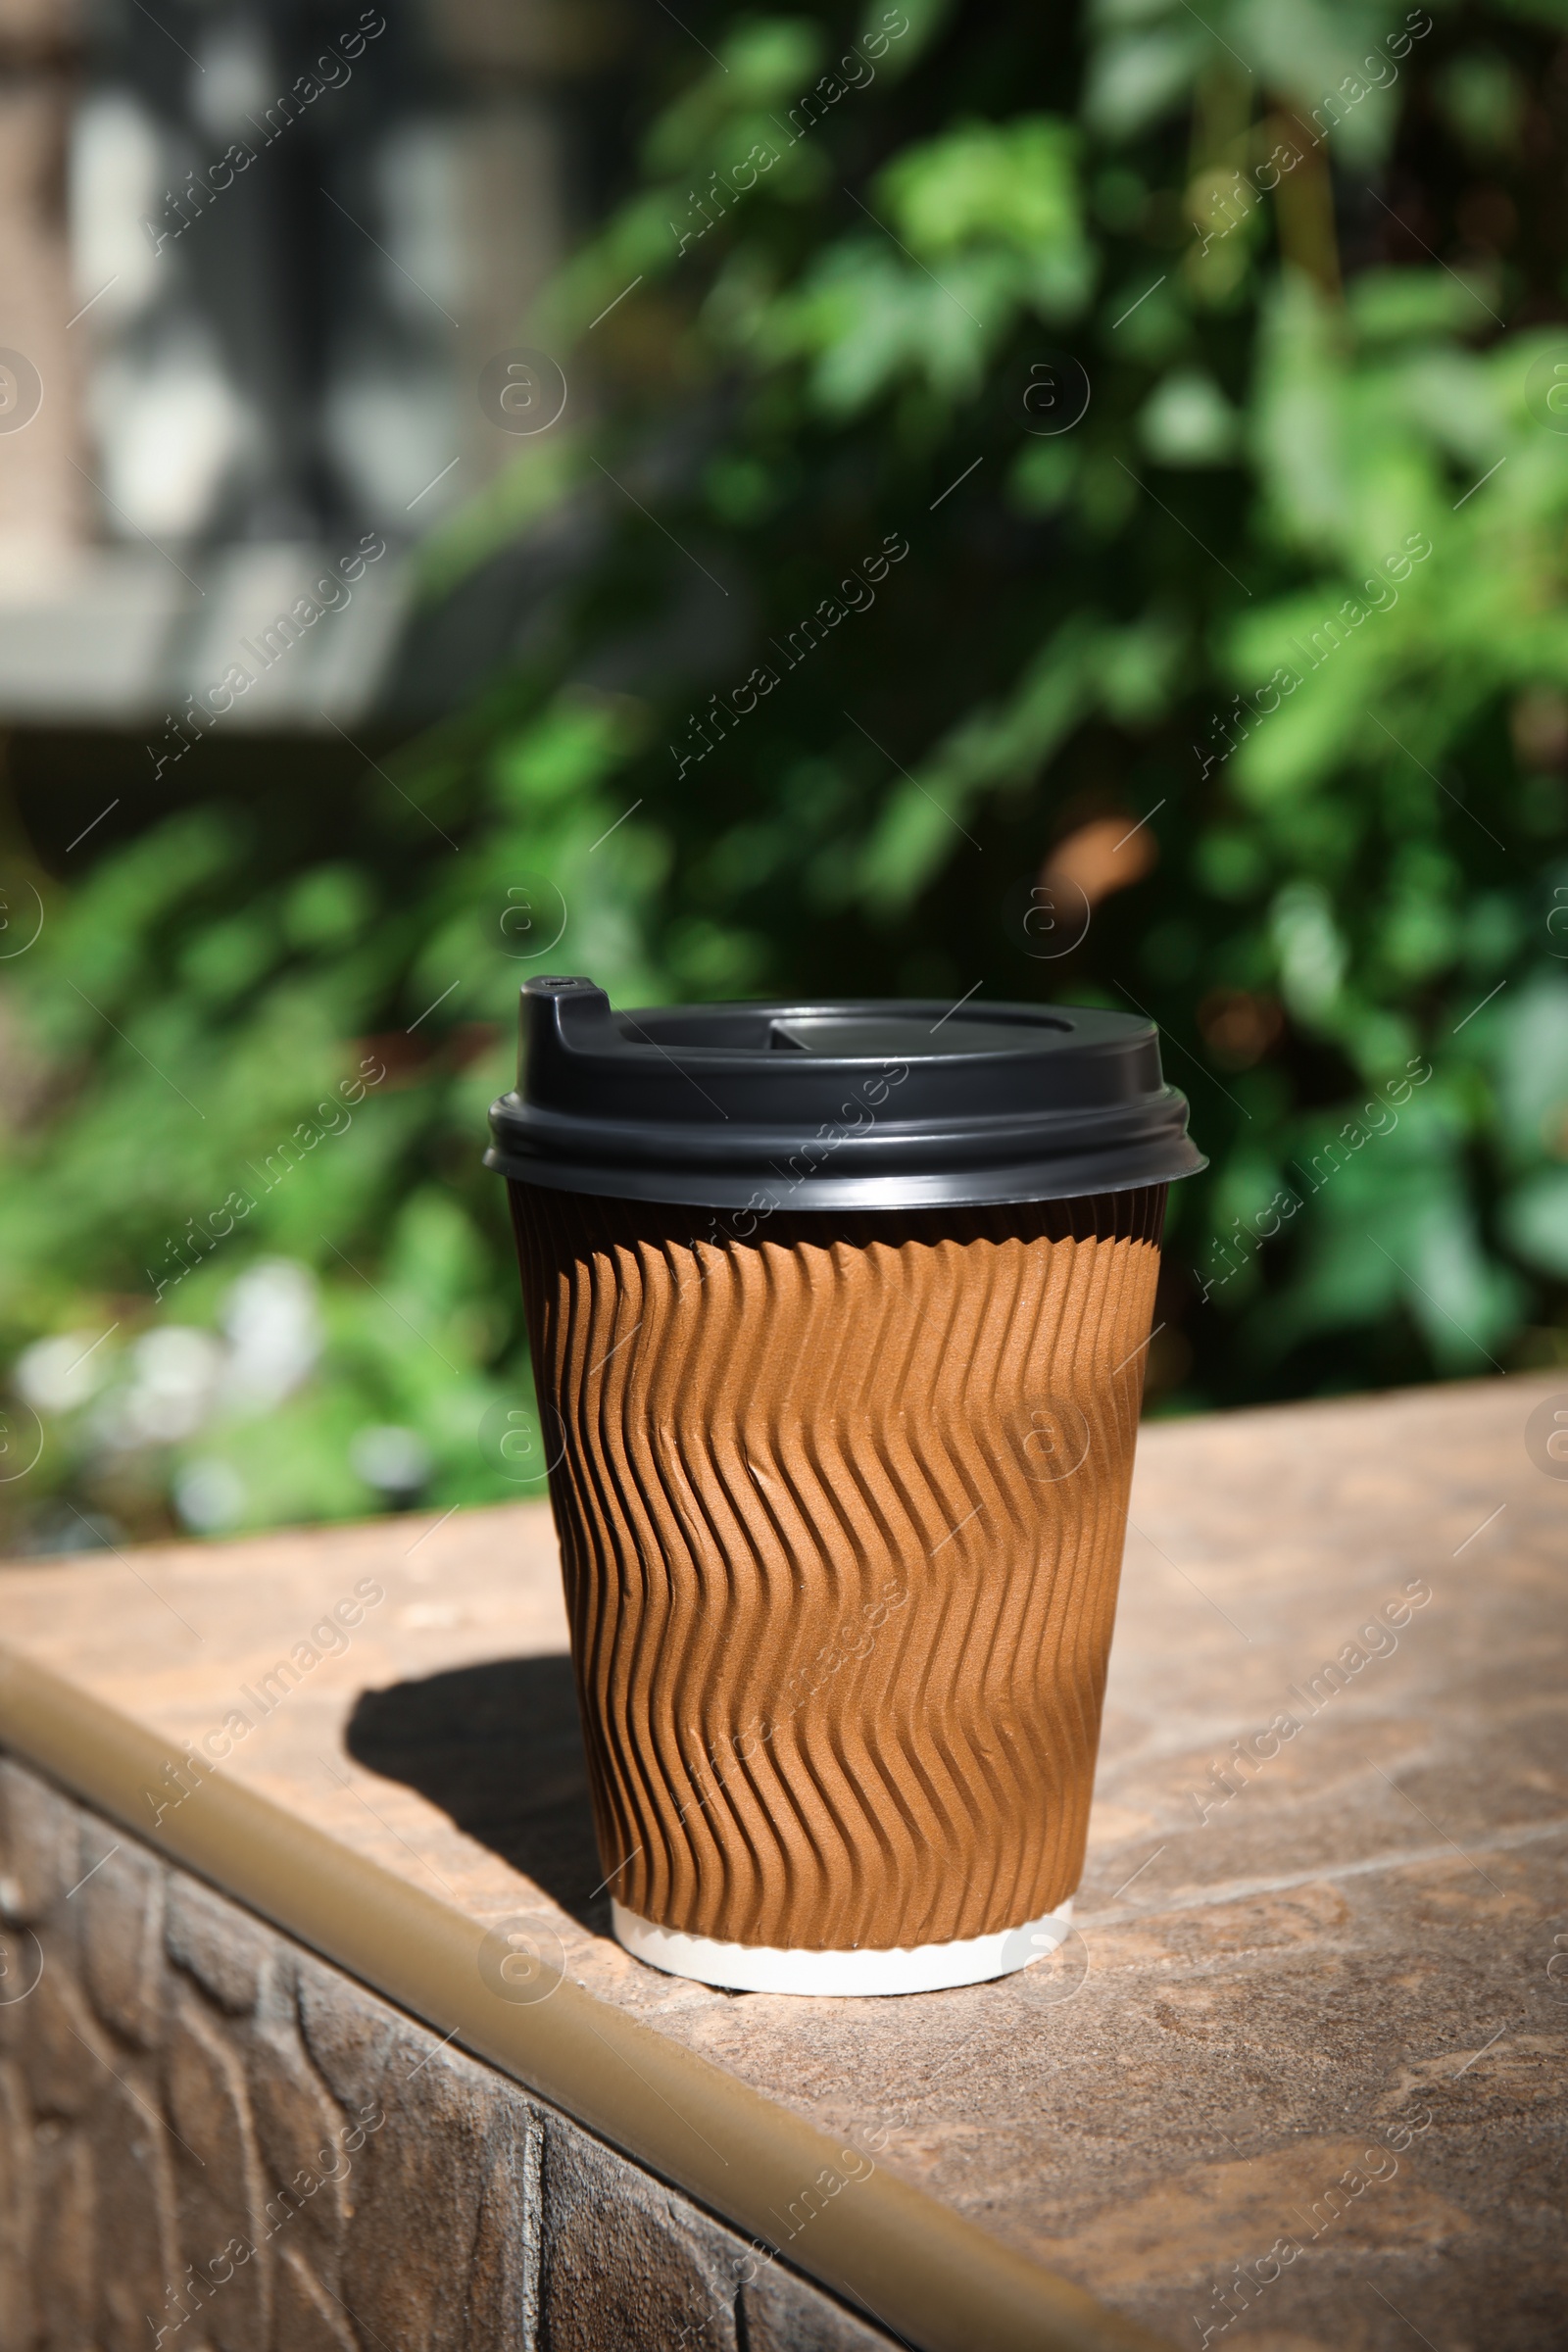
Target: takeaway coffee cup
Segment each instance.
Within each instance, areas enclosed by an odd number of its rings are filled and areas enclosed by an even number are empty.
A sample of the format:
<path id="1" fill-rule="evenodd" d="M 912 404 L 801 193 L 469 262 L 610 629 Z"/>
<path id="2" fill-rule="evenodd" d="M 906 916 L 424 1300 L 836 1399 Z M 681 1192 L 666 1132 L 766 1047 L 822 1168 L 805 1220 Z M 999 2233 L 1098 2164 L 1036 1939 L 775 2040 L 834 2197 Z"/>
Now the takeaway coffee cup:
<path id="1" fill-rule="evenodd" d="M 1083 1856 L 1167 1184 L 1205 1164 L 1187 1135 L 1187 1103 L 1164 1083 L 1152 1024 L 1100 1008 L 899 1002 L 685 1006 L 618 1013 L 591 980 L 533 978 L 523 987 L 523 1083 L 492 1107 L 489 1164 L 509 1178 L 561 1549 L 601 1854 L 620 1941 L 659 1968 L 728 1987 L 804 1992 L 895 1993 L 981 1981 L 1028 1964 L 1063 1937 Z"/>

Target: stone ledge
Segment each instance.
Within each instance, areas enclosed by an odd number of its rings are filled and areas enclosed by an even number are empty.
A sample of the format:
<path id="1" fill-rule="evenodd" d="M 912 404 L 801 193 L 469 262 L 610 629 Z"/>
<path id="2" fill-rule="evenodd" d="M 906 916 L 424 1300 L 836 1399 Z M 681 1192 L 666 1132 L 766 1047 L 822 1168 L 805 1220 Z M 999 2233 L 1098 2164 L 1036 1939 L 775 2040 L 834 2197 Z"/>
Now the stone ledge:
<path id="1" fill-rule="evenodd" d="M 706 2352 L 871 2352 L 894 2343 L 782 2264 L 760 2265 L 738 2235 L 574 2123 L 72 1800 L 12 1759 L 0 1760 L 0 1888 L 31 1930 L 5 1937 L 8 1955 L 43 1961 L 32 1991 L 0 2003 L 0 2352 L 89 2343 L 111 2352 L 210 2344 L 227 2352 L 604 2352 L 612 2346 L 703 2346 Z"/>
<path id="2" fill-rule="evenodd" d="M 1546 1970 L 1568 1918 L 1557 1619 L 1568 1491 L 1534 1468 L 1522 1430 L 1544 1386 L 1509 1381 L 1145 1430 L 1077 1940 L 1054 1962 L 995 1985 L 886 2003 L 725 1996 L 642 1970 L 604 1936 L 548 1515 L 529 1507 L 10 1572 L 0 1738 L 182 1862 L 161 1947 L 218 2017 L 245 2018 L 260 1962 L 242 1935 L 216 1936 L 194 1870 L 525 2084 L 715 2215 L 789 2246 L 791 2260 L 922 2346 L 1137 2342 L 1143 2328 L 1291 2348 L 1471 2343 L 1535 2352 L 1565 2278 L 1541 2172 L 1556 2129 L 1549 2091 L 1568 2011 Z M 484 1931 L 523 1914 L 564 1966 L 557 1994 L 488 2020 L 474 1990 Z M 81 1995 L 122 2053 L 145 2048 L 154 1946 L 146 1935 L 99 1938 Z M 825 2145 L 872 2164 L 792 2237 L 781 2222 Z M 4 1867 L 13 1908 L 82 1902 L 38 1841 Z M 657 2146 L 617 2098 L 634 2064 L 683 2115 Z M 322 1854 L 354 1935 L 311 1908 L 305 1850 Z M 212 1774 L 181 1760 L 235 1713 L 227 1753 Z M 154 1869 L 124 1841 L 99 1876 Z M 1072 2299 L 1062 2275 L 1115 2310 Z"/>
<path id="3" fill-rule="evenodd" d="M 749 2231 L 770 2265 L 783 2252 L 906 2337 L 939 2352 L 968 2344 L 974 2326 L 1001 2352 L 1035 2343 L 1068 2352 L 1145 2352 L 1155 2340 L 1034 2260 L 998 2243 L 856 2147 L 762 2097 L 736 2077 L 589 1991 L 567 1972 L 561 1938 L 539 1905 L 497 1915 L 431 1895 L 235 1776 L 191 1773 L 189 1758 L 40 1664 L 0 1651 L 0 1724 L 14 1745 L 128 1826 L 142 1797 L 157 1806 L 160 1846 L 409 2010 L 506 2071 Z M 82 1895 L 85 1921 L 109 1899 L 120 1911 L 104 1936 L 83 1935 L 86 1982 L 128 2041 L 152 2045 L 159 1952 L 154 1860 L 101 1824 L 98 1853 L 59 1902 Z M 505 1932 L 521 1927 L 542 1961 L 522 1987 L 501 1976 Z M 22 1922 L 17 1933 L 39 1953 L 39 1992 L 51 1981 L 41 1945 Z M 26 1956 L 8 1944 L 8 1968 Z"/>

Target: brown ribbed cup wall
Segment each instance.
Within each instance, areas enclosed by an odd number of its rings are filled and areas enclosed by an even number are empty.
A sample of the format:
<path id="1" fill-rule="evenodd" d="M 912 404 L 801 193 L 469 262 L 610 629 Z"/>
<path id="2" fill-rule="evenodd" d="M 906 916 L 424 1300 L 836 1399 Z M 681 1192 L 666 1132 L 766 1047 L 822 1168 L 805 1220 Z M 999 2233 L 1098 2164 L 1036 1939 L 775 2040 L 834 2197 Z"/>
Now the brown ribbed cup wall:
<path id="1" fill-rule="evenodd" d="M 555 1458 L 551 1478 L 604 1870 L 619 1902 L 660 1926 L 731 1942 L 810 1949 L 914 1946 L 1005 1930 L 1054 1909 L 1080 1880 L 1158 1256 L 1165 1187 L 1061 1202 L 910 1212 L 777 1214 L 760 1221 L 726 1212 L 592 1198 L 511 1184 L 537 1383 Z"/>

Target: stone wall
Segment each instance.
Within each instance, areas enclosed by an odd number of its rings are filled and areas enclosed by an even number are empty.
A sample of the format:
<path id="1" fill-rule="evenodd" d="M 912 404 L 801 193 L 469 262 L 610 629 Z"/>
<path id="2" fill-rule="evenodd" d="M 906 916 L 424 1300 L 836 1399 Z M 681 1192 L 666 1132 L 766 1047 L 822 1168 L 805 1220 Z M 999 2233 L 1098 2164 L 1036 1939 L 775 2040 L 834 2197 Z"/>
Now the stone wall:
<path id="1" fill-rule="evenodd" d="M 437 2035 L 10 1759 L 0 1762 L 0 2352 L 872 2352 L 893 2342 L 781 2264 L 761 2264 L 735 2233 L 501 2074 L 442 2043 Z"/>

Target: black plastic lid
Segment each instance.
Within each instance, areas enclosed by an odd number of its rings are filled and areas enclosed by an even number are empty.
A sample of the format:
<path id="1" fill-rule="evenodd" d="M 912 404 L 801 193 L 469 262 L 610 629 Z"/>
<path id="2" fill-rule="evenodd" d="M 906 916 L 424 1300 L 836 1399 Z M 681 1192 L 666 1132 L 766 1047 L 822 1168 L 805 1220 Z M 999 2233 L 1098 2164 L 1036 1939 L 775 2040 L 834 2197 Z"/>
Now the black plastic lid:
<path id="1" fill-rule="evenodd" d="M 721 1004 L 614 1012 L 606 994 L 586 978 L 531 978 L 522 989 L 522 1081 L 492 1106 L 488 1167 L 540 1187 L 632 1200 L 771 1209 L 901 1208 L 1051 1200 L 1148 1186 L 1192 1174 L 1207 1164 L 1187 1135 L 1187 1101 L 1163 1081 L 1155 1028 L 1147 1018 L 1095 1008 L 887 1000 L 830 1004 Z"/>

